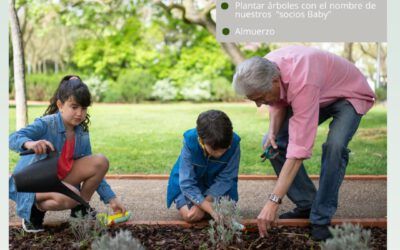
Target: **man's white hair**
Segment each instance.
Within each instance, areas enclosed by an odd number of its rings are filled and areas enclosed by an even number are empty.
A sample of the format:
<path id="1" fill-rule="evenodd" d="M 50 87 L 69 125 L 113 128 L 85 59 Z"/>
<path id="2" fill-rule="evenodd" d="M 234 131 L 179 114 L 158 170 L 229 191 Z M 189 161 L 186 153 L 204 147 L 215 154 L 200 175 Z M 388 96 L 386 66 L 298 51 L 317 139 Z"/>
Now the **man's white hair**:
<path id="1" fill-rule="evenodd" d="M 235 76 L 234 74 L 232 85 L 235 90 L 238 94 L 247 96 L 258 93 L 266 93 L 271 90 L 272 86 L 272 81 L 281 74 L 276 64 L 264 58 L 256 56 L 258 57 L 253 57 L 244 61 L 237 66 Z"/>

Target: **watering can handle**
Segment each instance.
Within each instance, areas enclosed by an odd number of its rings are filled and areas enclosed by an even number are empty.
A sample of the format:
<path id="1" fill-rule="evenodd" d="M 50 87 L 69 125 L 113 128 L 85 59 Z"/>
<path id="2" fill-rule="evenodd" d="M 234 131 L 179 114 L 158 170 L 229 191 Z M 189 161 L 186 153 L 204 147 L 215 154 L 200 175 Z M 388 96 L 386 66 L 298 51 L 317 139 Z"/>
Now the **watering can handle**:
<path id="1" fill-rule="evenodd" d="M 33 149 L 29 149 L 24 151 L 23 151 L 18 155 L 22 156 L 29 155 L 29 154 L 33 154 L 35 153 Z M 51 151 L 51 150 L 49 146 L 46 146 L 47 149 L 47 153 L 50 153 Z"/>
<path id="2" fill-rule="evenodd" d="M 20 153 L 20 156 L 29 155 L 30 154 L 34 154 L 35 153 L 33 149 L 28 149 L 30 150 L 26 150 Z"/>

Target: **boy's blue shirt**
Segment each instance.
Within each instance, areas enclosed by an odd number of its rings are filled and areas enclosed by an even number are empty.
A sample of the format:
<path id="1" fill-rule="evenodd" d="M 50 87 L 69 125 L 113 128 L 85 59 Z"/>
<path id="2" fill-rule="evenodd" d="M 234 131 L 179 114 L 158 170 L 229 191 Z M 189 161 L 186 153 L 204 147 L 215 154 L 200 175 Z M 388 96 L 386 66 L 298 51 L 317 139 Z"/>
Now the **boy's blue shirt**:
<path id="1" fill-rule="evenodd" d="M 65 140 L 66 140 L 65 129 L 62 119 L 60 112 L 35 119 L 33 123 L 24 128 L 12 133 L 9 137 L 9 147 L 10 149 L 19 153 L 25 150 L 23 147 L 24 143 L 28 141 L 46 140 L 51 142 L 59 154 L 61 153 Z M 9 177 L 9 198 L 15 201 L 17 206 L 17 215 L 29 221 L 31 210 L 31 208 L 35 201 L 35 193 L 17 192 L 13 178 Z M 75 126 L 75 140 L 74 159 L 78 159 L 92 154 L 89 133 L 84 131 L 81 126 Z M 46 158 L 46 154 L 39 155 L 31 154 L 32 155 L 21 156 L 13 172 L 17 173 L 36 161 Z M 101 200 L 105 203 L 107 203 L 116 196 L 107 182 L 103 179 L 96 191 L 98 192 Z"/>
<path id="2" fill-rule="evenodd" d="M 167 207 L 169 208 L 173 202 L 181 193 L 196 205 L 200 205 L 208 194 L 214 197 L 218 197 L 228 195 L 233 200 L 238 201 L 238 195 L 237 186 L 240 157 L 240 137 L 234 132 L 232 143 L 230 147 L 220 158 L 216 159 L 206 156 L 198 141 L 198 136 L 196 128 L 188 130 L 184 134 L 183 147 L 181 153 L 170 174 L 167 191 Z"/>

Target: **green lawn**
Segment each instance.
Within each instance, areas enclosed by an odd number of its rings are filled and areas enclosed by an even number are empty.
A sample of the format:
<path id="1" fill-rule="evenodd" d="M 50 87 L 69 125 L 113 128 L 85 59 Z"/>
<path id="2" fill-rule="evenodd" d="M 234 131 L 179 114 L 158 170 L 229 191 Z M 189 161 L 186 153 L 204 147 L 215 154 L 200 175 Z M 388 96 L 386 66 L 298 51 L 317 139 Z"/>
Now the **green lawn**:
<path id="1" fill-rule="evenodd" d="M 227 113 L 233 122 L 234 129 L 241 137 L 242 156 L 240 170 L 240 174 L 274 174 L 269 162 L 261 163 L 259 157 L 261 150 L 261 139 L 268 127 L 267 108 L 257 109 L 254 104 L 246 103 L 214 103 L 200 104 L 180 103 L 178 104 L 143 104 L 133 105 L 111 104 L 95 104 L 89 110 L 92 122 L 90 127 L 92 148 L 94 153 L 101 153 L 107 156 L 111 162 L 110 173 L 116 174 L 137 173 L 168 174 L 176 159 L 179 154 L 182 140 L 182 133 L 187 129 L 194 127 L 196 118 L 200 112 L 210 109 L 220 109 Z M 387 158 L 387 132 L 386 125 L 387 109 L 382 106 L 376 106 L 363 118 L 359 129 L 349 146 L 351 150 L 350 161 L 346 174 L 386 174 Z M 314 148 L 313 157 L 306 161 L 306 168 L 310 174 L 319 174 L 320 168 L 321 146 L 327 135 L 329 120 L 319 127 L 317 139 Z M 32 121 L 44 112 L 45 106 L 29 106 L 29 120 Z M 10 106 L 10 133 L 15 130 L 15 108 Z M 12 170 L 19 156 L 10 150 L 10 158 L 9 169 Z"/>

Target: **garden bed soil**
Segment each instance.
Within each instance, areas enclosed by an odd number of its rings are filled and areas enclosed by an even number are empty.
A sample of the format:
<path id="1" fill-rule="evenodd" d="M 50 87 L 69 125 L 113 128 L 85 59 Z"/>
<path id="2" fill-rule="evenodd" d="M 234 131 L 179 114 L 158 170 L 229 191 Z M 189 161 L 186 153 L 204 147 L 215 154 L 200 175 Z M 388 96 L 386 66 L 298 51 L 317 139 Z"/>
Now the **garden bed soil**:
<path id="1" fill-rule="evenodd" d="M 138 239 L 148 249 L 188 249 L 192 250 L 201 248 L 206 249 L 212 248 L 208 236 L 207 227 L 202 226 L 198 227 L 185 228 L 180 226 L 140 225 L 132 225 L 126 224 L 112 227 L 108 231 L 114 235 L 121 229 L 131 231 L 133 236 Z M 228 249 L 320 249 L 319 243 L 310 239 L 310 227 L 295 227 L 279 226 L 270 230 L 268 236 L 264 238 L 259 238 L 258 233 L 255 227 L 247 227 L 249 230 L 242 235 L 243 242 L 240 244 L 236 243 Z M 46 231 L 34 234 L 30 233 L 25 233 L 21 227 L 9 227 L 9 249 L 74 249 L 74 237 L 67 222 L 57 226 L 46 227 Z M 383 228 L 367 228 L 365 229 L 370 229 L 372 233 L 371 245 L 373 249 L 386 249 L 387 242 L 386 237 L 388 232 Z"/>

